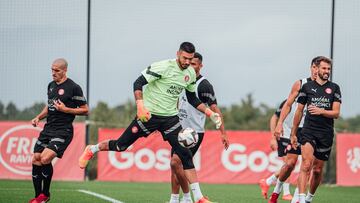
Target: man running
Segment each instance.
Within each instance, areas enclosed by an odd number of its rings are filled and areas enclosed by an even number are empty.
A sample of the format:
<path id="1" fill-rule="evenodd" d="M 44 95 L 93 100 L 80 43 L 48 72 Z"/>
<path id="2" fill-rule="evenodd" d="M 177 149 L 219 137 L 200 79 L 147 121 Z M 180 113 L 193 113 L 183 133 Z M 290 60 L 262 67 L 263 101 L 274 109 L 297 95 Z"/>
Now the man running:
<path id="1" fill-rule="evenodd" d="M 132 144 L 141 137 L 146 137 L 156 130 L 162 134 L 164 140 L 168 142 L 181 160 L 188 181 L 183 181 L 179 183 L 185 187 L 189 180 L 191 189 L 196 192 L 194 198 L 197 203 L 206 203 L 211 202 L 202 195 L 193 162 L 190 150 L 181 146 L 178 141 L 177 137 L 182 128 L 179 121 L 177 104 L 180 94 L 184 89 L 187 91 L 189 102 L 200 111 L 205 113 L 216 125 L 218 129 L 222 122 L 219 114 L 214 112 L 208 108 L 196 97 L 195 90 L 195 85 L 196 77 L 195 70 L 190 66 L 190 62 L 194 56 L 195 48 L 193 44 L 189 42 L 183 42 L 177 52 L 177 58 L 153 63 L 143 71 L 141 76 L 134 82 L 134 94 L 137 106 L 137 116 L 123 133 L 117 140 L 107 140 L 97 144 L 87 146 L 84 152 L 79 159 L 79 166 L 84 169 L 88 162 L 97 151 L 116 151 L 120 152 L 125 150 Z M 147 85 L 144 89 L 143 85 Z"/>
<path id="2" fill-rule="evenodd" d="M 193 157 L 200 146 L 204 136 L 205 128 L 204 129 L 206 117 L 204 113 L 196 109 L 196 107 L 192 106 L 188 101 L 185 91 L 183 91 L 179 99 L 179 114 L 180 122 L 183 128 L 189 127 L 193 129 L 198 133 L 199 137 L 198 143 L 194 147 L 190 148 Z M 196 52 L 193 59 L 191 61 L 191 65 L 194 69 L 196 73 L 196 85 L 195 89 L 197 97 L 213 111 L 217 113 L 221 116 L 221 112 L 217 105 L 217 101 L 215 95 L 213 87 L 210 83 L 205 77 L 200 74 L 200 70 L 202 69 L 203 65 L 202 63 L 203 59 L 202 55 Z M 179 179 L 186 181 L 186 178 L 181 161 L 177 154 L 174 154 L 172 149 L 171 168 L 171 182 L 172 192 L 169 203 L 179 203 L 179 196 L 180 188 Z M 228 149 L 229 143 L 224 127 L 224 123 L 222 123 L 219 129 L 221 134 L 221 140 L 224 145 L 225 149 Z M 182 189 L 184 194 L 181 203 L 192 203 L 190 192 L 188 185 L 185 185 L 188 187 Z"/>
<path id="3" fill-rule="evenodd" d="M 290 93 L 288 97 L 281 110 L 278 122 L 275 129 L 274 135 L 278 141 L 282 137 L 280 136 L 284 135 L 284 129 L 287 129 L 286 134 L 287 132 L 288 136 L 291 130 L 294 116 L 297 105 L 298 104 L 294 101 L 298 98 L 300 90 L 304 84 L 305 84 L 316 79 L 317 75 L 317 70 L 315 62 L 317 61 L 319 57 L 312 58 L 310 69 L 311 74 L 309 78 L 305 78 L 296 81 L 293 85 Z M 276 185 L 272 194 L 269 200 L 270 203 L 276 203 L 281 190 L 284 183 L 288 178 L 291 174 L 297 162 L 298 157 L 301 153 L 300 148 L 294 149 L 290 148 L 287 152 L 286 160 L 284 164 L 280 170 L 278 178 L 276 182 Z M 297 136 L 300 137 L 301 135 L 301 129 L 304 122 L 305 114 L 304 114 L 298 127 Z M 293 200 L 296 201 L 297 199 L 297 188 L 295 191 Z M 264 183 L 262 186 L 263 191 L 268 189 Z M 283 125 L 286 119 L 287 123 L 287 128 L 283 128 Z"/>
<path id="4" fill-rule="evenodd" d="M 304 125 L 302 131 L 302 136 L 300 141 L 302 154 L 302 161 L 298 183 L 299 193 L 299 203 L 311 202 L 317 188 L 320 184 L 322 176 L 322 170 L 325 162 L 329 159 L 334 137 L 334 119 L 338 118 L 340 113 L 341 97 L 340 87 L 335 83 L 329 81 L 330 72 L 332 64 L 331 59 L 321 56 L 315 62 L 318 74 L 317 79 L 306 84 L 301 88 L 298 100 L 298 106 L 295 114 L 291 137 L 291 144 L 294 149 L 298 148 L 296 133 L 298 129 L 298 125 L 303 115 L 303 111 L 306 105 L 307 107 L 307 111 Z M 309 176 L 313 178 L 310 181 L 310 189 L 307 195 L 305 197 L 306 186 Z M 313 166 L 317 162 L 318 168 L 314 169 Z"/>
<path id="5" fill-rule="evenodd" d="M 56 157 L 61 158 L 72 140 L 73 136 L 73 128 L 72 123 L 76 115 L 87 115 L 89 110 L 84 96 L 81 87 L 68 77 L 67 76 L 68 63 L 65 59 L 59 58 L 54 61 L 51 66 L 53 81 L 49 83 L 47 90 L 48 102 L 42 111 L 31 121 L 33 126 L 36 127 L 41 119 L 48 118 L 43 130 L 42 130 L 34 147 L 34 154 L 32 160 L 32 178 L 35 191 L 35 198 L 31 199 L 28 203 L 41 203 L 49 201 L 50 197 L 50 191 L 49 193 L 53 172 L 53 167 L 51 161 Z"/>

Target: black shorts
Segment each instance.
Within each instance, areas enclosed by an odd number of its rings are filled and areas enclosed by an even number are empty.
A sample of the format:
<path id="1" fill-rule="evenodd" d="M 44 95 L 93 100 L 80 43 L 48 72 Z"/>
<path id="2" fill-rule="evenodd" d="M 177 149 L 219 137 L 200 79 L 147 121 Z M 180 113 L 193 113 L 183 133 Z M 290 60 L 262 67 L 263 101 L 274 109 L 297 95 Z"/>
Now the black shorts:
<path id="1" fill-rule="evenodd" d="M 280 136 L 280 140 L 278 142 L 278 156 L 281 157 L 282 157 L 288 154 L 289 153 L 299 155 L 301 155 L 301 149 L 300 144 L 301 134 L 302 128 L 298 128 L 297 132 L 298 146 L 296 150 L 291 147 L 291 140 L 287 138 L 281 137 Z"/>
<path id="2" fill-rule="evenodd" d="M 277 140 L 278 148 L 278 155 L 279 157 L 283 157 L 286 156 L 288 148 L 288 147 L 290 144 L 290 139 L 282 137 L 280 137 L 280 140 Z"/>
<path id="3" fill-rule="evenodd" d="M 149 136 L 152 132 L 157 131 L 161 133 L 164 140 L 167 141 L 179 156 L 182 162 L 184 169 L 190 169 L 194 168 L 194 167 L 190 150 L 181 146 L 178 141 L 178 133 L 183 129 L 179 121 L 179 117 L 177 115 L 171 116 L 164 116 L 152 115 L 149 121 L 145 122 L 141 122 L 140 120 L 134 119 L 132 122 L 118 139 L 109 141 L 109 151 L 124 151 L 138 139 L 141 137 L 145 137 Z"/>
<path id="4" fill-rule="evenodd" d="M 198 150 L 203 140 L 204 134 L 205 133 L 198 133 L 199 139 L 197 143 L 194 147 L 189 148 L 192 154 L 192 157 L 194 157 L 194 156 Z M 175 152 L 173 148 L 171 150 L 171 154 L 172 156 Z"/>
<path id="5" fill-rule="evenodd" d="M 306 143 L 310 143 L 312 146 L 314 150 L 314 155 L 317 159 L 321 160 L 326 161 L 329 159 L 333 142 L 334 134 L 335 133 L 328 133 L 316 131 L 312 131 L 308 129 L 303 129 L 302 134 L 301 145 L 305 145 Z"/>
<path id="6" fill-rule="evenodd" d="M 297 131 L 297 136 L 296 134 L 298 142 L 297 144 L 297 148 L 296 150 L 291 147 L 291 149 L 289 146 L 289 150 L 286 152 L 289 153 L 299 155 L 301 155 L 301 142 L 300 142 L 302 138 L 302 128 L 299 127 Z"/>
<path id="7" fill-rule="evenodd" d="M 37 141 L 34 147 L 34 153 L 40 153 L 46 148 L 48 148 L 52 150 L 56 153 L 57 157 L 60 158 L 62 157 L 67 147 L 68 147 L 72 140 L 73 136 L 73 129 L 69 128 L 69 129 L 58 130 L 54 131 L 53 130 L 49 130 L 45 128 L 43 131 L 41 131 Z"/>

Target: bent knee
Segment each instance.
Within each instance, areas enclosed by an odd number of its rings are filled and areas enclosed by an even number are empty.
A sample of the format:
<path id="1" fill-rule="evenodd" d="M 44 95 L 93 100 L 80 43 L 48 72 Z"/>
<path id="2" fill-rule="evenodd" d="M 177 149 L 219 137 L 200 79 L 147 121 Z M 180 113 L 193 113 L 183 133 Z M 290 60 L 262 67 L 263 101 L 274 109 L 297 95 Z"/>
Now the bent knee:
<path id="1" fill-rule="evenodd" d="M 291 160 L 290 160 L 285 163 L 286 167 L 292 170 L 294 169 L 296 164 L 296 159 L 295 161 Z"/>
<path id="2" fill-rule="evenodd" d="M 33 157 L 32 158 L 32 164 L 37 165 L 41 165 L 41 157 L 40 153 L 34 153 Z"/>
<path id="3" fill-rule="evenodd" d="M 301 166 L 301 170 L 307 172 L 309 172 L 311 169 L 311 162 L 304 161 Z"/>
<path id="4" fill-rule="evenodd" d="M 182 163 L 180 159 L 176 156 L 174 156 L 171 158 L 170 165 L 172 169 L 176 169 L 182 167 L 182 165 L 181 167 Z"/>
<path id="5" fill-rule="evenodd" d="M 320 176 L 322 173 L 322 168 L 318 168 L 316 167 L 312 169 L 312 173 L 315 175 Z"/>
<path id="6" fill-rule="evenodd" d="M 42 165 L 47 165 L 47 164 L 51 163 L 52 159 L 51 157 L 41 157 L 40 161 Z"/>

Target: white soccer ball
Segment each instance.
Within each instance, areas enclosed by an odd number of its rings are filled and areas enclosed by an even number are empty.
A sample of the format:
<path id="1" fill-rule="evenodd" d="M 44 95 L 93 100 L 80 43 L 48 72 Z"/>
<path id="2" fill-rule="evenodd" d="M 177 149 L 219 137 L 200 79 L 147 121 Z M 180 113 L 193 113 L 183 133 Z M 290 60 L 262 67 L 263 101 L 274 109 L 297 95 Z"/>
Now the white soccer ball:
<path id="1" fill-rule="evenodd" d="M 180 131 L 178 135 L 178 141 L 180 144 L 182 146 L 186 148 L 191 148 L 195 146 L 199 140 L 199 137 L 195 130 L 194 130 L 191 128 L 185 128 Z"/>

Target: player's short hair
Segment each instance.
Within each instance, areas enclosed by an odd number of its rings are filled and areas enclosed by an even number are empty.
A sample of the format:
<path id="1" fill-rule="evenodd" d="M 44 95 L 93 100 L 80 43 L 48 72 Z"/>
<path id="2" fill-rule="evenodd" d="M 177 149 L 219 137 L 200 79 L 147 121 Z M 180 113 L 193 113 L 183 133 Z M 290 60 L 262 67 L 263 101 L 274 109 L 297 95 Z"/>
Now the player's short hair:
<path id="1" fill-rule="evenodd" d="M 203 58 L 201 54 L 197 52 L 196 51 L 193 58 L 195 58 L 199 59 L 200 62 L 202 62 Z"/>
<path id="2" fill-rule="evenodd" d="M 58 58 L 56 59 L 55 59 L 53 63 L 59 63 L 63 64 L 63 67 L 66 68 L 68 67 L 68 63 L 66 59 L 64 58 Z"/>
<path id="3" fill-rule="evenodd" d="M 188 42 L 183 42 L 180 46 L 179 51 L 184 51 L 188 53 L 194 53 L 195 51 L 195 47 L 192 43 Z"/>
<path id="4" fill-rule="evenodd" d="M 318 56 L 314 58 L 313 57 L 311 64 L 312 65 L 314 65 L 319 66 L 321 62 L 324 62 L 329 64 L 332 65 L 332 60 L 324 56 Z"/>

